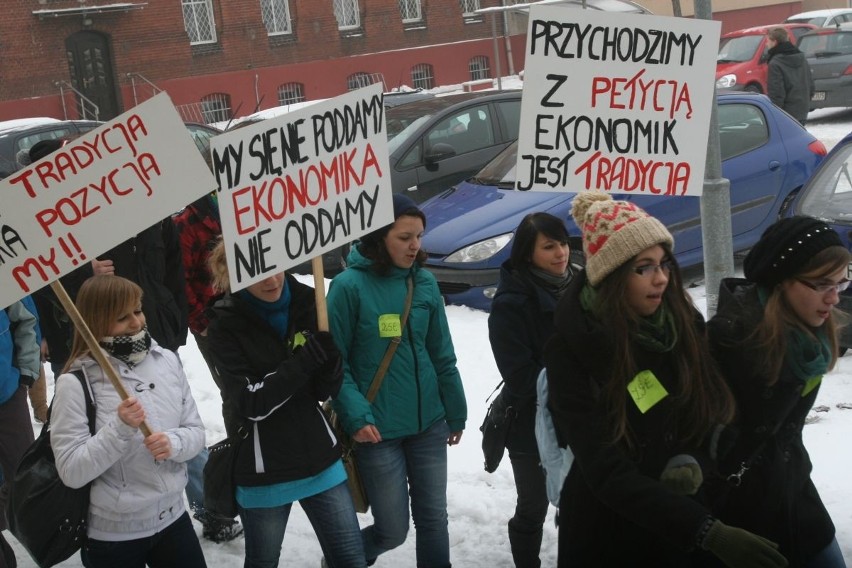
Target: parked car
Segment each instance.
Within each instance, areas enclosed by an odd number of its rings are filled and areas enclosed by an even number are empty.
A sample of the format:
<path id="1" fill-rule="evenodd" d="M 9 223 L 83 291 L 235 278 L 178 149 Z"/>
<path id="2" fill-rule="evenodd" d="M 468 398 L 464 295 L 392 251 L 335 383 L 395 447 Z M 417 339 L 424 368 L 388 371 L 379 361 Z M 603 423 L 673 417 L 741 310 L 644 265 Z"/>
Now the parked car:
<path id="1" fill-rule="evenodd" d="M 19 152 L 23 150 L 28 150 L 37 142 L 48 139 L 57 139 L 81 134 L 100 126 L 102 122 L 85 120 L 61 121 L 57 119 L 40 117 L 31 119 L 18 119 L 0 124 L 0 180 L 22 168 L 16 159 Z"/>
<path id="2" fill-rule="evenodd" d="M 837 231 L 845 245 L 852 250 L 852 131 L 836 144 L 818 167 L 786 212 L 787 215 L 808 215 L 825 220 Z M 839 309 L 847 313 L 852 313 L 852 287 L 840 294 Z M 852 347 L 852 326 L 845 326 L 843 330 L 840 343 L 842 348 L 846 349 Z M 847 278 L 852 279 L 852 264 L 847 272 Z"/>
<path id="3" fill-rule="evenodd" d="M 499 266 L 509 257 L 514 231 L 522 218 L 530 212 L 545 211 L 564 219 L 571 235 L 580 234 L 570 214 L 573 193 L 515 191 L 516 144 L 512 144 L 475 176 L 423 204 L 422 209 L 428 219 L 422 247 L 429 255 L 425 266 L 434 273 L 447 302 L 488 310 L 499 279 Z M 718 98 L 718 115 L 723 175 L 730 180 L 733 251 L 742 251 L 751 247 L 766 228 L 780 216 L 825 155 L 825 146 L 787 114 L 775 106 L 765 95 L 741 92 L 721 92 Z M 703 258 L 699 197 L 670 197 L 619 193 L 615 198 L 633 201 L 666 224 L 674 236 L 677 260 L 684 267 L 701 265 Z M 582 252 L 575 241 L 571 261 Z"/>
<path id="4" fill-rule="evenodd" d="M 824 9 L 799 13 L 786 18 L 785 23 L 806 23 L 813 24 L 819 27 L 832 27 L 845 22 L 852 22 L 852 9 Z"/>
<path id="5" fill-rule="evenodd" d="M 386 113 L 391 179 L 394 192 L 405 192 L 417 202 L 422 202 L 476 173 L 509 144 L 517 139 L 520 121 L 521 89 L 500 91 L 488 91 L 454 94 L 406 103 L 387 109 Z"/>
<path id="6" fill-rule="evenodd" d="M 776 27 L 785 27 L 794 46 L 802 35 L 817 28 L 815 25 L 806 23 L 791 23 L 759 26 L 733 31 L 725 34 L 721 37 L 716 66 L 716 88 L 749 91 L 767 93 L 768 59 L 768 48 L 766 44 L 766 35 L 769 30 Z"/>
<path id="7" fill-rule="evenodd" d="M 852 107 L 852 23 L 845 23 L 833 28 L 823 28 L 807 33 L 800 39 L 799 48 L 805 55 L 810 66 L 815 86 L 815 92 L 811 99 L 811 109 L 830 107 Z"/>
<path id="8" fill-rule="evenodd" d="M 210 139 L 222 132 L 218 128 L 202 123 L 186 122 L 185 125 L 200 152 L 205 153 L 209 151 L 210 143 Z"/>

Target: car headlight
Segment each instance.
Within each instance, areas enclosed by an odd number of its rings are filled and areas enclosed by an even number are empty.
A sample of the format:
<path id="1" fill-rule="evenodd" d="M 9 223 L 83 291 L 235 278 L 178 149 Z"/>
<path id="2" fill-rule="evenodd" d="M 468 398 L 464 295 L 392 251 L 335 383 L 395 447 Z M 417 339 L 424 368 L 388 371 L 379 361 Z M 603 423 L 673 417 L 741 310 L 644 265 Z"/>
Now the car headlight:
<path id="1" fill-rule="evenodd" d="M 716 80 L 716 88 L 730 88 L 735 86 L 737 82 L 737 78 L 735 74 L 729 74 L 721 77 Z"/>
<path id="2" fill-rule="evenodd" d="M 449 255 L 444 262 L 462 263 L 469 262 L 477 262 L 485 260 L 493 256 L 506 246 L 512 237 L 512 233 L 505 234 L 493 237 L 478 242 L 458 250 Z"/>

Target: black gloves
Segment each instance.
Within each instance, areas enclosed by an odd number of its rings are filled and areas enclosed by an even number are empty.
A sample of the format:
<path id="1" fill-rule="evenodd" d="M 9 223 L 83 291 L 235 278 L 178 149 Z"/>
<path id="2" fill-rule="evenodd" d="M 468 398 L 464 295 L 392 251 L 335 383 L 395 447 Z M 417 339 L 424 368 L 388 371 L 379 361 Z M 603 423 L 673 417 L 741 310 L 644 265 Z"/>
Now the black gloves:
<path id="1" fill-rule="evenodd" d="M 305 371 L 311 374 L 316 373 L 324 375 L 331 375 L 335 379 L 342 376 L 342 358 L 330 333 L 325 331 L 321 331 L 306 336 L 306 341 L 295 356 Z"/>
<path id="2" fill-rule="evenodd" d="M 762 537 L 742 529 L 725 525 L 720 521 L 714 520 L 700 546 L 712 553 L 724 562 L 726 566 L 733 568 L 782 568 L 788 566 L 788 562 L 782 554 L 777 550 L 778 545 Z"/>

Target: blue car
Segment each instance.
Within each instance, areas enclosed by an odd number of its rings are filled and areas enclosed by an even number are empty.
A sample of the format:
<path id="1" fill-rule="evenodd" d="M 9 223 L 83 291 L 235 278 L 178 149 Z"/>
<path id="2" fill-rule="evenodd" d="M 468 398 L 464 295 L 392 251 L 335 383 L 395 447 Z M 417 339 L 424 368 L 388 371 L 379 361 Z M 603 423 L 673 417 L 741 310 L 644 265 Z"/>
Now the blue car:
<path id="1" fill-rule="evenodd" d="M 852 131 L 834 147 L 817 169 L 787 211 L 786 215 L 808 215 L 825 220 L 837 231 L 846 247 L 852 250 Z M 839 309 L 847 313 L 852 313 L 852 289 L 848 289 L 840 295 Z M 842 348 L 846 349 L 852 347 L 852 326 L 846 326 L 843 330 L 840 342 Z M 847 271 L 847 278 L 852 278 L 852 266 Z"/>
<path id="2" fill-rule="evenodd" d="M 500 265 L 509 258 L 514 230 L 525 215 L 531 212 L 546 211 L 564 220 L 573 239 L 572 254 L 581 254 L 579 231 L 570 215 L 573 193 L 523 192 L 515 190 L 516 143 L 512 143 L 474 177 L 421 204 L 427 219 L 427 229 L 423 239 L 423 248 L 428 253 L 427 268 L 434 273 L 447 302 L 488 310 L 498 282 Z M 718 95 L 718 113 L 723 175 L 730 180 L 733 247 L 735 252 L 750 248 L 768 226 L 782 215 L 826 154 L 825 146 L 764 95 L 744 92 L 727 92 Z M 703 263 L 699 197 L 670 197 L 617 193 L 614 198 L 632 201 L 665 223 L 674 236 L 677 260 L 684 268 Z M 852 223 L 852 191 L 849 210 Z"/>

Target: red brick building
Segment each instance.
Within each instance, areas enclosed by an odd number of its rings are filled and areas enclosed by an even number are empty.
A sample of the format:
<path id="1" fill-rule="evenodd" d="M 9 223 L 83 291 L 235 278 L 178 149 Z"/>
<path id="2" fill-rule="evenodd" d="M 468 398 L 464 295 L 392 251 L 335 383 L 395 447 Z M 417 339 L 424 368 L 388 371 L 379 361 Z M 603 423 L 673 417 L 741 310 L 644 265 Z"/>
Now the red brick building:
<path id="1" fill-rule="evenodd" d="M 0 29 L 0 120 L 32 116 L 64 118 L 93 117 L 96 108 L 100 120 L 108 120 L 164 89 L 187 119 L 213 122 L 290 102 L 335 96 L 349 89 L 383 79 L 387 90 L 401 85 L 430 87 L 492 77 L 496 71 L 492 24 L 502 37 L 503 18 L 473 14 L 475 9 L 500 5 L 499 0 L 4 0 Z M 499 41 L 502 73 L 509 72 L 505 42 Z M 514 53 L 523 57 L 524 36 L 513 36 Z"/>

